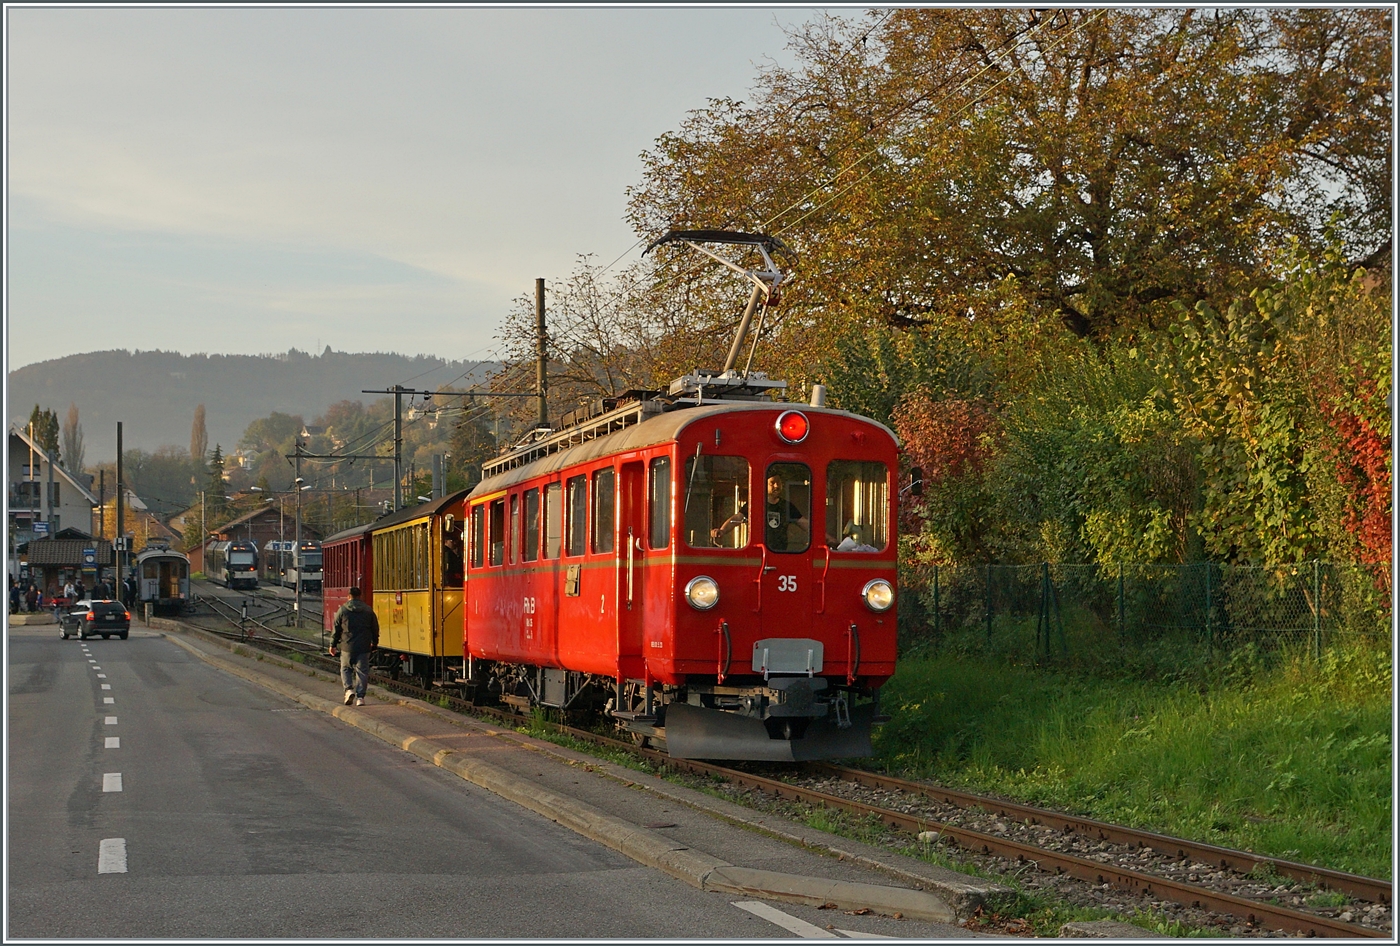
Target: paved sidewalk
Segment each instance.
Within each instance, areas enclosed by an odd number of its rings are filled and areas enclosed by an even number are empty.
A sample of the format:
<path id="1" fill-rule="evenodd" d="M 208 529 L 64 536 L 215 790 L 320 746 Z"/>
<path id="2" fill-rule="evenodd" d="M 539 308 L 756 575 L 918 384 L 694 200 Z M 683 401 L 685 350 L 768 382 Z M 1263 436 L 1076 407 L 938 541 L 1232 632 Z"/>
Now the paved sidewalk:
<path id="1" fill-rule="evenodd" d="M 257 651 L 176 622 L 157 620 L 152 625 L 207 662 L 343 720 L 634 858 L 703 889 L 812 906 L 835 903 L 840 909 L 821 912 L 849 925 L 855 918 L 843 912 L 870 911 L 861 921 L 876 922 L 884 936 L 979 936 L 956 926 L 990 894 L 1004 888 L 914 859 L 835 836 L 574 751 L 372 686 L 364 707 L 343 706 L 343 690 L 337 676 Z"/>

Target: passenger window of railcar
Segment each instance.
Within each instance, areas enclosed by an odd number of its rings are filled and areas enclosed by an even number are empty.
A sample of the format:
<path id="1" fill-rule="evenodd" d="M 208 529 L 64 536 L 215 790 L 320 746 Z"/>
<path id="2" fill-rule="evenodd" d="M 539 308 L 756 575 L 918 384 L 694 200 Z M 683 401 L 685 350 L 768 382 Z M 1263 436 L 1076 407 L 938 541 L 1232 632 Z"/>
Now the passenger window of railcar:
<path id="1" fill-rule="evenodd" d="M 539 559 L 540 530 L 540 492 L 537 487 L 526 491 L 524 495 L 523 542 L 523 561 L 529 562 Z"/>
<path id="2" fill-rule="evenodd" d="M 563 506 L 561 487 L 559 483 L 549 483 L 545 489 L 545 559 L 556 559 L 560 557 L 561 547 Z"/>
<path id="3" fill-rule="evenodd" d="M 834 460 L 828 465 L 826 495 L 826 533 L 829 546 L 839 551 L 878 552 L 886 549 L 889 512 L 888 470 L 884 463 L 873 461 Z"/>
<path id="4" fill-rule="evenodd" d="M 687 459 L 685 471 L 686 485 L 683 508 L 683 516 L 687 544 L 696 548 L 742 548 L 748 546 L 749 464 L 746 458 L 729 456 L 700 456 Z"/>
<path id="5" fill-rule="evenodd" d="M 480 568 L 483 564 L 484 532 L 484 506 L 478 505 L 471 509 L 470 564 L 472 568 Z"/>
<path id="6" fill-rule="evenodd" d="M 497 499 L 490 504 L 489 515 L 488 537 L 489 553 L 488 561 L 490 565 L 498 566 L 504 563 L 505 533 L 505 499 Z"/>
<path id="7" fill-rule="evenodd" d="M 565 554 L 572 556 L 584 554 L 586 547 L 586 490 L 585 476 L 569 478 L 566 484 L 567 493 L 565 531 Z"/>
<path id="8" fill-rule="evenodd" d="M 510 500 L 510 539 L 509 560 L 511 564 L 515 564 L 519 559 L 520 539 L 520 520 L 519 495 L 511 495 Z"/>
<path id="9" fill-rule="evenodd" d="M 606 468 L 594 472 L 593 477 L 594 496 L 593 501 L 594 512 L 592 546 L 594 552 L 605 553 L 613 551 L 614 545 L 615 477 L 613 468 Z"/>
<path id="10" fill-rule="evenodd" d="M 649 500 L 649 519 L 650 549 L 664 549 L 668 547 L 671 528 L 671 486 L 670 461 L 669 457 L 657 457 L 650 462 Z"/>
<path id="11" fill-rule="evenodd" d="M 810 506 L 811 502 L 811 471 L 804 463 L 777 463 L 769 466 L 765 478 L 764 521 L 764 543 L 770 551 L 792 553 L 804 552 L 809 548 L 811 540 Z"/>

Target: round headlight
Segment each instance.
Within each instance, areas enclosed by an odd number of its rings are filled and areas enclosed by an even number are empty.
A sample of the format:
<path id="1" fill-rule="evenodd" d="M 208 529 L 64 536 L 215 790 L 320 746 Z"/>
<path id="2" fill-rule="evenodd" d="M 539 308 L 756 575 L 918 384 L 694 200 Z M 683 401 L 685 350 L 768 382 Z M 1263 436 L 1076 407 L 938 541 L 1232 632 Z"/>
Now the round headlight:
<path id="1" fill-rule="evenodd" d="M 685 587 L 685 596 L 689 604 L 698 610 L 709 610 L 717 604 L 719 599 L 719 593 L 717 584 L 713 579 L 706 576 L 699 576 L 689 581 Z"/>
<path id="2" fill-rule="evenodd" d="M 809 432 L 809 423 L 807 417 L 799 411 L 786 411 L 779 416 L 776 423 L 776 429 L 783 440 L 794 444 L 802 442 L 807 436 Z"/>
<path id="3" fill-rule="evenodd" d="M 862 596 L 866 604 L 872 611 L 883 612 L 889 609 L 894 601 L 894 591 L 889 582 L 883 579 L 876 579 L 867 583 L 862 590 Z"/>

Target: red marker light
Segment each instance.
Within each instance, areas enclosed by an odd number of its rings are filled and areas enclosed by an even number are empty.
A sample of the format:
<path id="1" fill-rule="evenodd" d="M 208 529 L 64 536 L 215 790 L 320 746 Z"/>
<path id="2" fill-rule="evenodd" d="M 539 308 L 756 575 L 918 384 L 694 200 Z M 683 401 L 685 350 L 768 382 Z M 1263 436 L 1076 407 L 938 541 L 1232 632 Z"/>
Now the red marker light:
<path id="1" fill-rule="evenodd" d="M 806 439 L 809 432 L 809 422 L 805 415 L 796 411 L 786 411 L 778 417 L 776 425 L 777 432 L 786 441 L 790 443 L 799 443 Z"/>

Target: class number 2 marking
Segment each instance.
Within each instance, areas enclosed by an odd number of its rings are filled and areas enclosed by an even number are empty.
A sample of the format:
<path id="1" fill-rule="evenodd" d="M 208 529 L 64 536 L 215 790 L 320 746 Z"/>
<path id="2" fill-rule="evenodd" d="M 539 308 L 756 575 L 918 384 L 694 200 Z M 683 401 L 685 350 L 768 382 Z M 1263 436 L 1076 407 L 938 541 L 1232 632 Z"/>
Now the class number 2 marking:
<path id="1" fill-rule="evenodd" d="M 780 592 L 795 592 L 798 590 L 797 579 L 796 575 L 780 575 L 778 578 L 777 590 Z"/>

